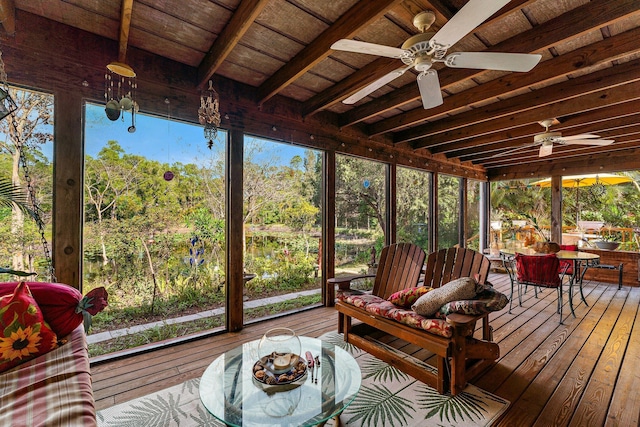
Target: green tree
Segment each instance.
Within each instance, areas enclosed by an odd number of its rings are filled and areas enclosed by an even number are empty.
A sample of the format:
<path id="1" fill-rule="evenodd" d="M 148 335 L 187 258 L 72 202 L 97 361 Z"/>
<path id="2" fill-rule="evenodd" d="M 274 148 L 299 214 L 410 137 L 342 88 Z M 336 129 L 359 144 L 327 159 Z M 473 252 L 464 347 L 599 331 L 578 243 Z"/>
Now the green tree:
<path id="1" fill-rule="evenodd" d="M 0 143 L 0 153 L 6 154 L 5 160 L 7 164 L 12 184 L 20 188 L 32 187 L 36 204 L 33 208 L 42 224 L 43 228 L 50 225 L 51 190 L 52 186 L 50 163 L 40 150 L 42 146 L 53 141 L 53 97 L 47 94 L 13 88 L 9 88 L 8 93 L 14 100 L 18 108 L 15 112 L 0 122 L 0 132 L 6 136 Z M 14 270 L 34 270 L 34 262 L 36 254 L 37 231 L 33 224 L 25 225 L 24 211 L 13 205 L 11 212 L 11 223 L 7 249 L 11 254 L 11 263 Z M 28 168 L 29 182 L 25 182 L 25 170 L 20 170 L 21 163 Z"/>

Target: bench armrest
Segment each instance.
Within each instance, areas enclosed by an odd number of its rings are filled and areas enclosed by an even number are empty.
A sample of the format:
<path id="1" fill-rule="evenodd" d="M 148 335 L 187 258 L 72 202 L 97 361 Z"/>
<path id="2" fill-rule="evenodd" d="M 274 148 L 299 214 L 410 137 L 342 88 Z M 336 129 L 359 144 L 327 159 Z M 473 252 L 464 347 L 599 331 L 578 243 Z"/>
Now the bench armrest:
<path id="1" fill-rule="evenodd" d="M 339 289 L 345 290 L 350 288 L 350 283 L 354 280 L 366 278 L 375 278 L 375 275 L 352 275 L 348 276 L 344 276 L 327 279 L 327 284 L 332 285 L 338 284 Z"/>

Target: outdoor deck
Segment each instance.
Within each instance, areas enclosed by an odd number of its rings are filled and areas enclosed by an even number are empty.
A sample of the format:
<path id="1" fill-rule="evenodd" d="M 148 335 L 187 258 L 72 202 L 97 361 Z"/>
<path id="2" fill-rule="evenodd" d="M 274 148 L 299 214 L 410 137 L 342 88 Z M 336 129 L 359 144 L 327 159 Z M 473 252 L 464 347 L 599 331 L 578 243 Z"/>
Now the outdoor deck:
<path id="1" fill-rule="evenodd" d="M 599 425 L 624 426 L 639 425 L 640 401 L 636 397 L 640 388 L 637 367 L 640 360 L 640 320 L 638 312 L 640 304 L 640 288 L 617 289 L 617 284 L 585 283 L 585 293 L 589 308 L 574 298 L 577 318 L 572 318 L 565 297 L 564 325 L 560 325 L 555 310 L 555 291 L 545 290 L 536 301 L 532 289 L 526 294 L 522 307 L 515 306 L 510 315 L 506 309 L 492 316 L 495 340 L 500 344 L 501 357 L 495 366 L 471 382 L 510 401 L 511 405 L 497 426 L 532 426 Z M 337 314 L 332 308 L 320 308 L 282 319 L 277 319 L 250 326 L 237 333 L 229 333 L 125 359 L 92 366 L 94 393 L 99 410 L 200 376 L 208 364 L 221 353 L 244 342 L 260 338 L 267 329 L 286 324 L 301 334 L 316 337 L 327 331 L 336 330 Z M 490 279 L 499 290 L 509 294 L 508 276 L 501 274 L 491 274 Z M 424 359 L 429 356 L 419 349 L 405 346 L 404 350 Z"/>

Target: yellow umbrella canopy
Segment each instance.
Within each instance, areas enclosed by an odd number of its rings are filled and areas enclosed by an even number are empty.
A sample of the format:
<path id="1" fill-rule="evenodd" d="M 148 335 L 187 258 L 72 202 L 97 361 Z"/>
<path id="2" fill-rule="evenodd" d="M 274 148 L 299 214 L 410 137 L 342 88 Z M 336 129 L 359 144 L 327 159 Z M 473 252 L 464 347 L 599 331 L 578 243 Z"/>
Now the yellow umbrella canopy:
<path id="1" fill-rule="evenodd" d="M 633 181 L 631 177 L 606 173 L 602 173 L 600 174 L 591 174 L 571 176 L 563 176 L 562 181 L 562 187 L 573 188 L 591 186 L 595 184 L 610 185 L 614 185 L 631 182 Z M 541 187 L 551 187 L 551 178 L 547 178 L 530 184 Z"/>
<path id="2" fill-rule="evenodd" d="M 598 174 L 590 174 L 570 176 L 562 176 L 562 187 L 569 188 L 577 188 L 598 185 L 614 185 L 633 182 L 633 179 L 627 176 L 604 173 Z M 551 187 L 551 178 L 547 178 L 533 183 L 531 185 L 537 186 L 545 188 Z M 576 194 L 576 226 L 580 219 L 579 191 L 577 189 Z M 602 193 L 604 192 L 604 188 L 602 188 Z"/>

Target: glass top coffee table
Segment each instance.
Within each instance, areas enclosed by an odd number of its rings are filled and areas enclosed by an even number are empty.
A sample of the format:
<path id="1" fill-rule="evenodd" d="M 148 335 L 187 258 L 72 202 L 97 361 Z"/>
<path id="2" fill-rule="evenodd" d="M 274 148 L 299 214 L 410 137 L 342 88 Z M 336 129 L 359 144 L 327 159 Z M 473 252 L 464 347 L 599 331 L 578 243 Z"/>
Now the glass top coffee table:
<path id="1" fill-rule="evenodd" d="M 253 378 L 253 367 L 258 358 L 257 352 L 259 340 L 244 344 L 223 354 L 211 363 L 202 376 L 199 388 L 200 398 L 206 409 L 216 418 L 230 426 L 304 426 L 321 425 L 331 418 L 336 417 L 351 403 L 360 389 L 361 381 L 361 373 L 358 364 L 350 354 L 341 348 L 318 339 L 301 336 L 302 356 L 309 350 L 314 357 L 319 356 L 320 364 L 313 377 L 317 379 L 317 383 L 311 381 L 311 369 L 307 370 L 306 376 L 292 384 L 268 386 L 259 382 Z"/>

